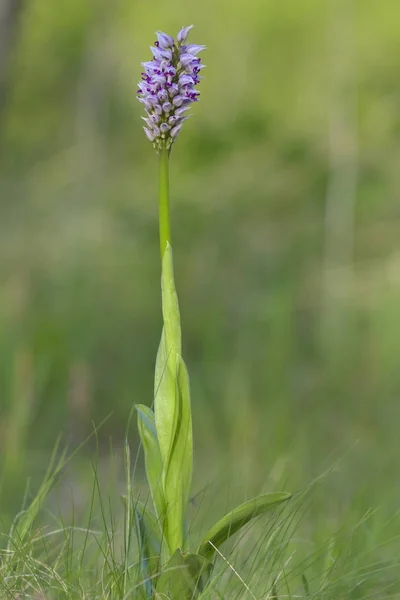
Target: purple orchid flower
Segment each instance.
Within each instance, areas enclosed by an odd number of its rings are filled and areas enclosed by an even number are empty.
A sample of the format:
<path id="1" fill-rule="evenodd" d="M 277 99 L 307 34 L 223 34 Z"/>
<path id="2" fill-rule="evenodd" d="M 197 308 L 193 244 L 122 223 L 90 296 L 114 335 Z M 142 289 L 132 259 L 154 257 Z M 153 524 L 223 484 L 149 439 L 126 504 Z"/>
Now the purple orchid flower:
<path id="1" fill-rule="evenodd" d="M 146 113 L 144 130 L 147 137 L 158 152 L 165 148 L 169 151 L 187 117 L 184 113 L 189 109 L 190 105 L 198 100 L 199 92 L 195 91 L 195 86 L 200 82 L 199 72 L 204 66 L 196 55 L 206 47 L 194 44 L 185 44 L 189 33 L 193 26 L 183 27 L 178 33 L 175 42 L 174 38 L 163 32 L 157 31 L 157 39 L 150 48 L 153 56 L 152 60 L 141 63 L 144 69 L 142 80 L 138 85 L 137 95 L 138 99 L 144 106 Z"/>

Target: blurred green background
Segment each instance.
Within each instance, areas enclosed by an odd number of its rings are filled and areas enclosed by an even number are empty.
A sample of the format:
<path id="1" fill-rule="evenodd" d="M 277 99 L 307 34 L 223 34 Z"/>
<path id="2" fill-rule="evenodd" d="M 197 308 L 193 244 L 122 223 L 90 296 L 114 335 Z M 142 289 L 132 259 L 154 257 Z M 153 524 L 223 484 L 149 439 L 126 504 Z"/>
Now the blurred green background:
<path id="1" fill-rule="evenodd" d="M 141 107 L 135 96 L 141 61 L 147 60 L 156 28 L 173 34 L 183 25 L 195 23 L 191 41 L 207 45 L 201 97 L 174 148 L 171 167 L 173 240 L 184 335 L 184 352 L 191 376 L 198 477 L 230 461 L 242 473 L 243 481 L 263 482 L 273 469 L 296 486 L 303 485 L 343 453 L 343 468 L 324 503 L 350 505 L 365 494 L 366 507 L 382 501 L 398 506 L 398 434 L 400 423 L 400 204 L 400 82 L 400 8 L 391 0 L 250 0 L 156 1 L 120 0 L 3 0 L 0 72 L 0 269 L 0 447 L 4 472 L 23 477 L 42 471 L 59 432 L 74 448 L 109 414 L 98 435 L 101 453 L 107 457 L 110 445 L 121 446 L 132 403 L 151 403 L 154 360 L 161 328 L 155 156 L 141 129 Z M 138 441 L 133 427 L 130 439 L 134 449 Z M 85 450 L 92 453 L 96 442 L 90 441 Z"/>

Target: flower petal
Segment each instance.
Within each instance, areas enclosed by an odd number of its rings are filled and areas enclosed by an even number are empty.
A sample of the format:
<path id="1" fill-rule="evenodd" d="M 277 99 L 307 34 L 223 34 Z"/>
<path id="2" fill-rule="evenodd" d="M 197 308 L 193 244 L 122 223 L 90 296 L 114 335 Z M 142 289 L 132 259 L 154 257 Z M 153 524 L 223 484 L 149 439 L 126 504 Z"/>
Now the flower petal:
<path id="1" fill-rule="evenodd" d="M 184 86 L 189 85 L 191 86 L 195 84 L 195 81 L 191 75 L 184 73 L 182 73 L 179 77 L 179 85 Z"/>
<path id="2" fill-rule="evenodd" d="M 180 95 L 176 95 L 178 96 L 175 96 L 172 102 L 172 103 L 174 106 L 179 108 L 184 102 L 188 100 L 185 96 Z"/>
<path id="3" fill-rule="evenodd" d="M 190 44 L 185 46 L 182 48 L 186 54 L 187 53 L 188 53 L 194 56 L 198 54 L 201 51 L 206 49 L 206 46 L 202 45 Z"/>
<path id="4" fill-rule="evenodd" d="M 178 32 L 177 36 L 177 40 L 179 44 L 180 44 L 185 41 L 186 41 L 187 38 L 190 30 L 195 26 L 191 25 L 190 26 L 184 27 Z"/>
<path id="5" fill-rule="evenodd" d="M 165 102 L 168 98 L 168 93 L 166 89 L 164 88 L 162 88 L 158 93 L 158 98 L 161 102 Z"/>
<path id="6" fill-rule="evenodd" d="M 163 32 L 159 31 L 156 32 L 156 33 L 159 45 L 162 49 L 165 49 L 172 48 L 174 44 L 174 38 Z"/>
<path id="7" fill-rule="evenodd" d="M 182 127 L 182 123 L 180 123 L 180 124 L 176 126 L 172 129 L 171 128 L 170 134 L 172 138 L 176 138 L 179 132 Z"/>
<path id="8" fill-rule="evenodd" d="M 180 62 L 183 66 L 187 66 L 192 64 L 195 63 L 196 59 L 192 54 L 186 53 L 182 53 L 179 58 Z"/>
<path id="9" fill-rule="evenodd" d="M 174 83 L 169 87 L 168 92 L 171 99 L 179 93 L 179 88 L 177 84 Z"/>
<path id="10" fill-rule="evenodd" d="M 158 70 L 159 69 L 159 65 L 154 61 L 149 61 L 145 62 L 142 62 L 141 64 L 145 69 L 150 71 L 153 72 Z"/>
<path id="11" fill-rule="evenodd" d="M 150 48 L 153 55 L 156 60 L 160 60 L 161 62 L 164 58 L 165 59 L 169 61 L 172 60 L 172 51 L 169 49 L 165 49 L 157 47 L 151 46 Z"/>
<path id="12" fill-rule="evenodd" d="M 154 132 L 149 130 L 148 128 L 144 127 L 143 128 L 144 130 L 146 135 L 150 142 L 153 142 L 155 138 L 155 136 Z"/>

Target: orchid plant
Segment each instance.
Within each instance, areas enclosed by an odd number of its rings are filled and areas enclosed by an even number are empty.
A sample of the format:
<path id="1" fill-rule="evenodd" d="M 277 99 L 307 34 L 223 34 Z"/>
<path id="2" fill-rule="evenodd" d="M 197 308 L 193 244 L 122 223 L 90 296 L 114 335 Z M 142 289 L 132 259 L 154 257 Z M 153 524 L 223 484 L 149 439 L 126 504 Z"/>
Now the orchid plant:
<path id="1" fill-rule="evenodd" d="M 138 500 L 132 501 L 138 527 L 141 550 L 143 578 L 146 597 L 175 598 L 181 600 L 198 597 L 206 587 L 213 567 L 213 560 L 220 545 L 255 517 L 289 499 L 289 493 L 274 493 L 262 495 L 242 504 L 226 515 L 205 534 L 195 549 L 191 547 L 186 528 L 192 477 L 193 454 L 191 405 L 188 373 L 182 355 L 180 316 L 174 278 L 169 210 L 169 155 L 192 104 L 198 101 L 199 93 L 195 88 L 201 80 L 200 72 L 204 67 L 198 55 L 206 47 L 186 42 L 192 26 L 181 28 L 175 39 L 165 33 L 157 32 L 157 39 L 151 48 L 152 60 L 142 63 L 144 70 L 138 88 L 138 99 L 144 106 L 146 112 L 144 132 L 159 156 L 159 219 L 163 329 L 156 359 L 154 397 L 154 410 L 144 405 L 137 405 L 138 427 L 144 451 L 146 473 L 153 505 L 152 509 Z"/>

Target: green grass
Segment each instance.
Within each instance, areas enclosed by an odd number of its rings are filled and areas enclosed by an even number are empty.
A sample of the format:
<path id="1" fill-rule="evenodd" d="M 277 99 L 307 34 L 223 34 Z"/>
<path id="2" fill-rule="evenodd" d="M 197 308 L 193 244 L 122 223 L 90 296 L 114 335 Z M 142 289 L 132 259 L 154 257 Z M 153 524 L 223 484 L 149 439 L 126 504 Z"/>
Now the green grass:
<path id="1" fill-rule="evenodd" d="M 218 557 L 210 600 L 222 598 L 277 598 L 379 599 L 399 597 L 398 431 L 400 426 L 398 357 L 400 352 L 398 229 L 399 149 L 399 10 L 390 1 L 358 3 L 353 16 L 350 2 L 336 3 L 337 15 L 319 0 L 251 0 L 244 5 L 223 0 L 156 2 L 141 6 L 126 0 L 93 5 L 77 0 L 58 0 L 55 12 L 51 0 L 31 0 L 24 16 L 0 132 L 0 311 L 1 593 L 4 598 L 100 598 L 121 597 L 124 580 L 128 590 L 142 583 L 136 569 L 139 560 L 133 535 L 131 554 L 126 558 L 124 509 L 119 497 L 127 491 L 123 449 L 127 418 L 134 402 L 150 405 L 154 360 L 161 325 L 154 167 L 152 152 L 139 129 L 140 108 L 134 97 L 141 61 L 155 29 L 175 30 L 185 23 L 196 23 L 196 37 L 208 46 L 201 101 L 177 145 L 171 172 L 173 237 L 177 247 L 176 272 L 184 332 L 184 349 L 192 384 L 197 503 L 191 507 L 194 534 L 200 533 L 239 502 L 265 491 L 290 490 L 296 497 L 282 514 L 262 517 Z M 329 127 L 333 96 L 346 108 L 346 68 L 355 69 L 356 115 L 344 124 L 343 152 L 354 126 L 357 134 L 357 188 L 351 229 L 353 248 L 350 264 L 329 266 L 327 259 L 326 194 L 334 174 L 329 154 Z M 63 470 L 31 527 L 13 520 L 35 498 L 60 432 L 74 449 L 108 416 L 108 420 Z M 132 487 L 144 500 L 147 496 L 140 454 Z M 355 48 L 354 64 L 341 55 L 348 25 Z M 334 57 L 341 61 L 342 82 L 332 79 Z M 137 433 L 129 432 L 132 462 L 136 464 Z M 341 257 L 343 231 L 338 231 L 334 246 Z M 327 470 L 326 475 L 303 496 L 300 492 Z M 329 41 L 339 22 L 339 40 Z"/>
<path id="2" fill-rule="evenodd" d="M 318 496 L 326 499 L 330 482 L 345 457 L 306 488 L 296 494 L 290 503 L 267 517 L 262 517 L 233 540 L 224 553 L 218 551 L 212 579 L 202 598 L 234 598 L 241 599 L 292 598 L 339 599 L 395 598 L 400 591 L 398 550 L 400 530 L 400 513 L 394 513 L 389 519 L 381 509 L 367 511 L 358 519 L 355 505 L 342 512 L 340 522 L 332 523 L 332 512 L 318 502 Z M 54 462 L 35 497 L 27 494 L 25 506 L 16 517 L 8 533 L 3 531 L 0 572 L 0 598 L 93 599 L 145 598 L 146 583 L 141 576 L 139 534 L 133 518 L 124 509 L 119 494 L 129 491 L 131 484 L 135 496 L 147 502 L 149 498 L 136 471 L 124 491 L 122 482 L 123 472 L 111 464 L 107 470 L 98 463 L 87 466 L 83 489 L 75 478 L 74 487 L 81 497 L 78 503 L 65 474 L 55 483 L 58 470 L 65 462 L 63 457 L 56 459 L 56 452 Z M 201 534 L 211 503 L 222 502 L 227 503 L 226 488 L 222 493 L 211 484 L 197 499 L 193 509 L 191 529 L 194 536 Z M 49 496 L 49 484 L 55 484 Z"/>

